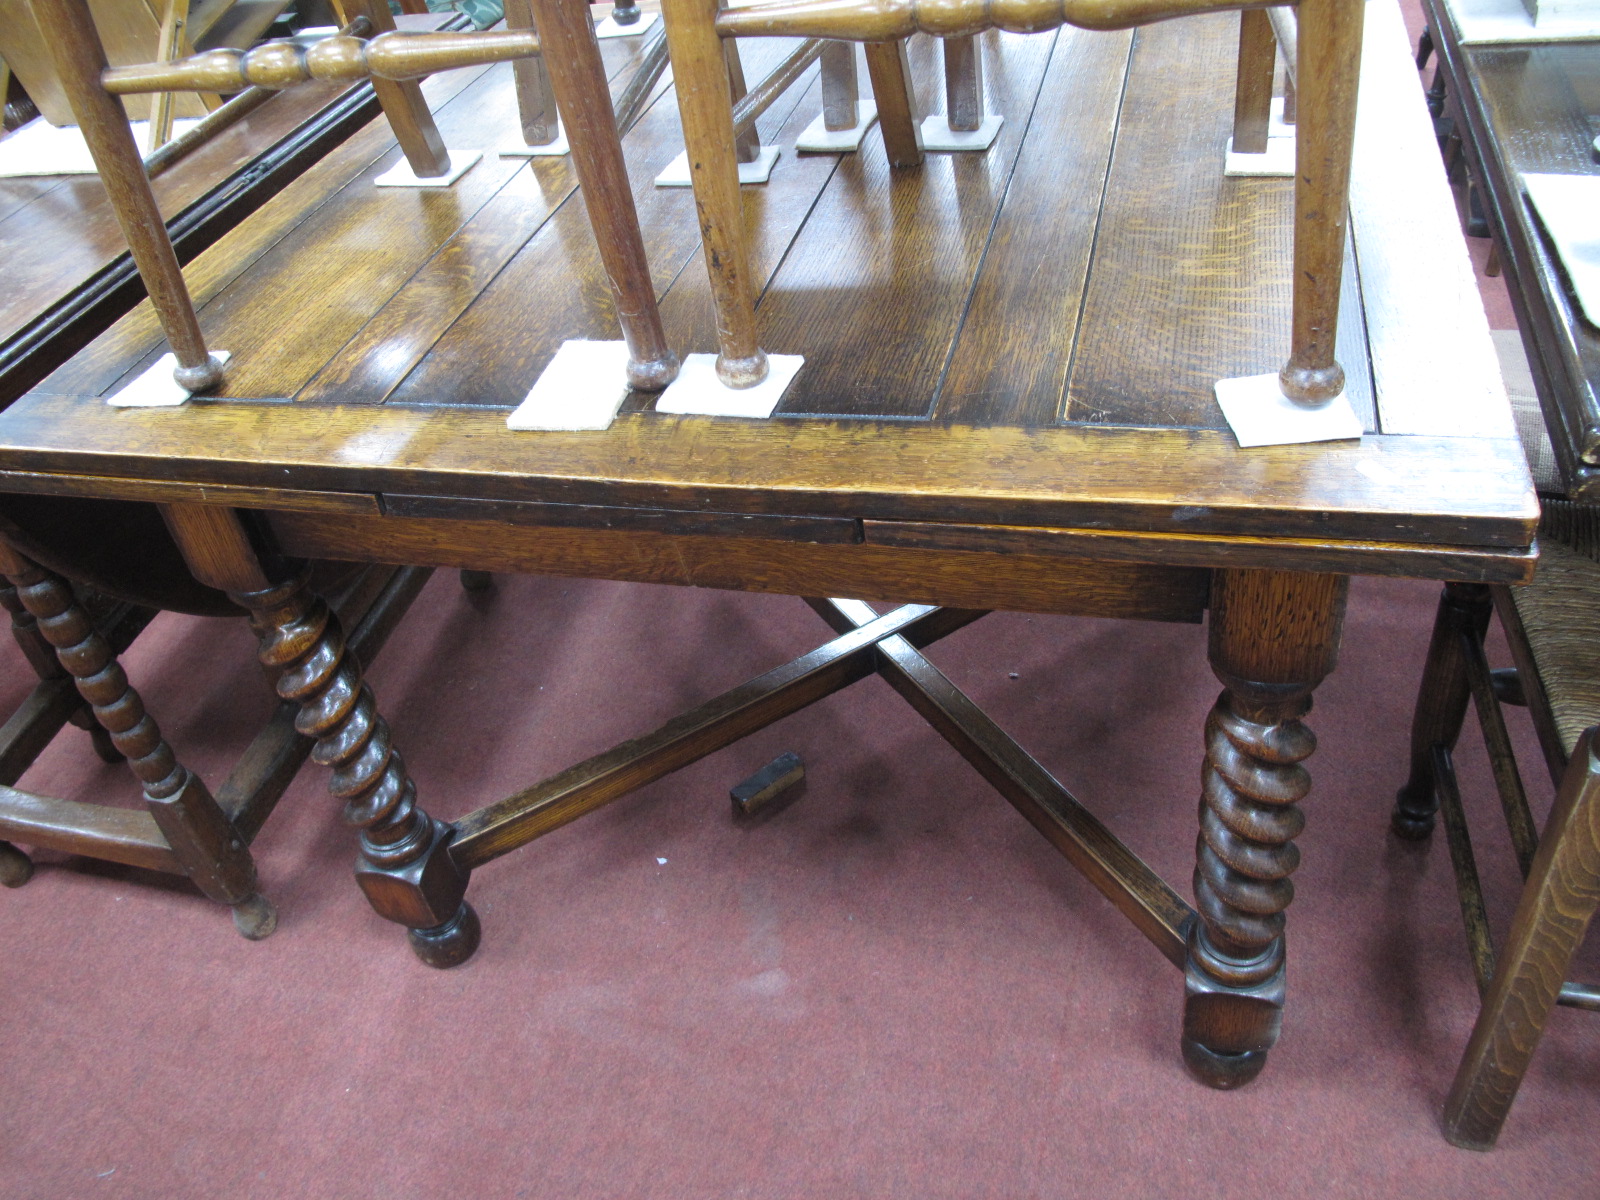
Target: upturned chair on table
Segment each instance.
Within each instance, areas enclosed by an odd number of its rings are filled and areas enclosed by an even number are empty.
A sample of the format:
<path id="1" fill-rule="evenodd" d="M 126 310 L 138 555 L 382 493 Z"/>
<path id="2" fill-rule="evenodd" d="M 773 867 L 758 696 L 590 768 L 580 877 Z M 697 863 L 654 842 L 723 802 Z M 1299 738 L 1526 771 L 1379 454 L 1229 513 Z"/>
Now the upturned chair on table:
<path id="1" fill-rule="evenodd" d="M 1492 1149 L 1555 1005 L 1600 1012 L 1600 987 L 1566 981 L 1600 897 L 1600 659 L 1600 509 L 1563 500 L 1545 500 L 1539 572 L 1526 588 L 1448 583 L 1440 601 L 1412 728 L 1410 776 L 1398 795 L 1391 826 L 1398 836 L 1417 841 L 1429 835 L 1442 814 L 1482 1005 L 1445 1105 L 1444 1133 L 1455 1146 Z M 1452 754 L 1470 703 L 1475 707 L 1524 886 L 1502 954 L 1494 949 Z M 1542 833 L 1537 832 L 1501 708 L 1507 703 L 1528 707 L 1556 796 Z M 1491 670 L 1483 647 L 1491 613 L 1498 616 L 1516 665 L 1510 670 Z"/>
<path id="2" fill-rule="evenodd" d="M 895 166 L 920 162 L 915 103 L 904 67 L 903 40 L 918 32 L 956 41 L 989 29 L 1035 33 L 1068 24 L 1106 31 L 1200 13 L 1243 9 L 1236 134 L 1263 135 L 1271 94 L 1273 25 L 1257 5 L 1224 0 L 966 0 L 936 5 L 910 0 L 792 0 L 723 10 L 717 0 L 662 0 L 718 325 L 717 375 L 730 388 L 750 387 L 767 378 L 767 361 L 758 339 L 749 257 L 743 230 L 730 110 L 720 79 L 725 43 L 738 37 L 781 36 L 866 42 L 886 148 Z M 1279 375 L 1283 395 L 1306 407 L 1318 407 L 1342 393 L 1344 378 L 1335 349 L 1363 16 L 1363 0 L 1304 0 L 1297 5 L 1298 47 L 1283 46 L 1296 78 L 1297 147 L 1291 352 Z"/>
<path id="3" fill-rule="evenodd" d="M 450 159 L 415 80 L 446 69 L 539 57 L 540 71 L 522 70 L 517 83 L 526 137 L 548 134 L 553 114 L 540 107 L 546 71 L 549 97 L 559 109 L 571 143 L 572 156 L 628 350 L 628 383 L 639 390 L 659 390 L 675 379 L 678 361 L 665 342 L 625 168 L 606 80 L 587 7 L 556 0 L 513 0 L 510 19 L 537 20 L 539 28 L 483 33 L 397 33 L 384 2 L 367 3 L 366 18 L 379 33 L 369 40 L 343 33 L 306 46 L 294 41 L 269 42 L 248 52 L 219 50 L 173 62 L 109 69 L 83 0 L 48 0 L 36 6 L 39 24 L 50 41 L 65 88 L 177 361 L 173 378 L 191 394 L 212 390 L 223 380 L 223 364 L 208 352 L 195 313 L 117 96 L 174 90 L 231 91 L 254 85 L 277 89 L 313 79 L 371 79 L 414 173 L 421 178 L 446 174 Z"/>

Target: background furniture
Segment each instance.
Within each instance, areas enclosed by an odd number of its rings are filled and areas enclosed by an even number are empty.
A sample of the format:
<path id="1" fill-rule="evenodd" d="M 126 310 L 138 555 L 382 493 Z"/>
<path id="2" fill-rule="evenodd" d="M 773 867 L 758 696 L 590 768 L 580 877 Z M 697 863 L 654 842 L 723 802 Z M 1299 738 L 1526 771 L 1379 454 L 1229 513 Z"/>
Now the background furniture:
<path id="1" fill-rule="evenodd" d="M 1589 502 L 1600 496 L 1600 466 L 1600 331 L 1583 319 L 1564 283 L 1562 272 L 1523 193 L 1519 177 L 1522 172 L 1600 173 L 1592 155 L 1593 115 L 1600 110 L 1600 55 L 1595 42 L 1463 45 L 1449 6 L 1440 0 L 1425 0 L 1424 7 L 1436 47 L 1448 104 L 1487 213 L 1560 469 L 1570 498 Z"/>

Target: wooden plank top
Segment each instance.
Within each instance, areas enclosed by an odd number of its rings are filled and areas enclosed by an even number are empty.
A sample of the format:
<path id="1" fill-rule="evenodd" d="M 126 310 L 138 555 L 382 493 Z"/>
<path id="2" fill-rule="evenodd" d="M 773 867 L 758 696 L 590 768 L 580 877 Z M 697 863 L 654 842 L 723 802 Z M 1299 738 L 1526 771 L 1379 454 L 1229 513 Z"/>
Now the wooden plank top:
<path id="1" fill-rule="evenodd" d="M 1600 45 L 1593 41 L 1512 45 L 1462 44 L 1448 5 L 1429 3 L 1441 60 L 1451 83 L 1451 102 L 1462 118 L 1462 132 L 1497 228 L 1503 235 L 1506 276 L 1523 334 L 1553 443 L 1572 497 L 1593 501 L 1600 496 L 1600 330 L 1583 319 L 1560 266 L 1527 199 L 1520 177 L 1524 172 L 1600 175 L 1591 150 L 1595 114 L 1600 112 Z"/>
<path id="2" fill-rule="evenodd" d="M 1497 382 L 1477 369 L 1488 331 L 1481 309 L 1454 281 L 1408 280 L 1404 307 L 1364 286 L 1400 236 L 1422 242 L 1406 252 L 1463 257 L 1442 186 L 1417 198 L 1385 180 L 1383 162 L 1404 157 L 1424 173 L 1438 160 L 1425 124 L 1363 122 L 1359 195 L 1341 354 L 1369 432 L 1360 442 L 1239 450 L 1211 395 L 1217 377 L 1277 370 L 1288 348 L 1290 182 L 1222 177 L 1238 18 L 1228 13 L 1114 33 L 983 35 L 988 102 L 1007 122 L 986 155 L 930 155 L 921 169 L 891 170 L 874 133 L 855 156 L 795 156 L 792 139 L 819 110 L 814 73 L 761 119 L 762 140 L 785 147 L 771 184 L 744 190 L 765 348 L 808 358 L 776 417 L 766 421 L 662 416 L 638 393 L 608 432 L 509 433 L 503 421 L 565 338 L 617 338 L 598 258 L 565 159 L 485 160 L 450 191 L 383 191 L 370 182 L 398 156 L 382 129 L 353 138 L 195 262 L 188 273 L 209 343 L 236 355 L 223 395 L 169 410 L 112 410 L 99 401 L 166 348 L 144 305 L 0 418 L 0 469 L 160 482 L 163 488 L 286 488 L 402 498 L 416 496 L 915 522 L 920 545 L 936 530 L 1083 530 L 1250 539 L 1317 540 L 1334 570 L 1348 541 L 1351 570 L 1372 569 L 1374 545 L 1459 547 L 1459 562 L 1488 553 L 1525 575 L 1537 508 Z M 715 348 L 691 195 L 651 185 L 680 147 L 676 104 L 663 91 L 623 140 L 667 333 L 681 353 Z M 453 148 L 516 137 L 508 66 L 476 73 L 435 104 L 440 127 Z M 1365 67 L 1381 104 L 1423 104 L 1418 84 L 1374 45 L 1391 31 L 1379 20 Z M 786 42 L 757 40 L 742 47 L 752 77 L 789 50 Z M 934 89 L 937 49 L 919 37 L 910 54 L 921 88 Z M 1376 339 L 1362 316 L 1365 307 L 1401 324 Z M 1432 221 L 1387 222 L 1384 212 L 1417 204 Z M 1448 552 L 1417 574 L 1449 575 Z M 1407 326 L 1419 290 L 1433 309 Z"/>

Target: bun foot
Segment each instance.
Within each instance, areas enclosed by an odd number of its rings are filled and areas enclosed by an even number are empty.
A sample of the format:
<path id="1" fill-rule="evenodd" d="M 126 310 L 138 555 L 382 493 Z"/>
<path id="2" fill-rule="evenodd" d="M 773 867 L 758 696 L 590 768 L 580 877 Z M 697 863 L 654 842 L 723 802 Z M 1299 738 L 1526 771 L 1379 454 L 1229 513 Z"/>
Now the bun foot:
<path id="1" fill-rule="evenodd" d="M 248 940 L 257 941 L 264 939 L 273 933 L 277 924 L 277 914 L 274 906 L 262 895 L 256 892 L 232 908 L 233 921 L 239 934 Z"/>
<path id="2" fill-rule="evenodd" d="M 27 854 L 8 843 L 0 842 L 0 885 L 10 888 L 18 888 L 28 882 L 33 873 L 33 863 Z"/>
<path id="3" fill-rule="evenodd" d="M 460 584 L 464 590 L 475 593 L 487 591 L 490 587 L 492 582 L 491 572 L 469 569 L 462 569 L 459 574 Z"/>
<path id="4" fill-rule="evenodd" d="M 1395 807 L 1392 812 L 1390 826 L 1393 833 L 1400 838 L 1411 841 L 1419 841 L 1428 838 L 1434 830 L 1436 817 L 1431 801 L 1431 795 L 1420 801 L 1406 789 L 1402 789 L 1397 795 Z"/>
<path id="5" fill-rule="evenodd" d="M 1255 1050 L 1236 1053 L 1222 1053 L 1214 1051 L 1189 1038 L 1184 1037 L 1181 1041 L 1184 1060 L 1191 1074 L 1202 1083 L 1219 1090 L 1231 1090 L 1248 1084 L 1258 1076 L 1266 1064 L 1268 1052 L 1264 1050 Z"/>
<path id="6" fill-rule="evenodd" d="M 413 951 L 423 963 L 439 969 L 445 969 L 459 965 L 469 959 L 479 946 L 481 935 L 479 918 L 471 905 L 464 901 L 455 916 L 442 925 L 427 929 L 409 929 L 408 936 Z"/>

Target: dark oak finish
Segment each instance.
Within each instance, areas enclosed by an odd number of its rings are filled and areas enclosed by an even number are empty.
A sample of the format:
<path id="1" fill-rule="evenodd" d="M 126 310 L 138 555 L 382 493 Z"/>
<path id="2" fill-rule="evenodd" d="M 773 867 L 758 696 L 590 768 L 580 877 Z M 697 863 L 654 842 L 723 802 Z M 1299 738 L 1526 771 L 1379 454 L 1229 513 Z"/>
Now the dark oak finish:
<path id="1" fill-rule="evenodd" d="M 709 295 L 730 278 L 759 309 L 770 348 L 808 359 L 773 420 L 667 416 L 636 394 L 606 431 L 509 433 L 503 420 L 564 338 L 614 336 L 606 265 L 571 198 L 573 164 L 481 165 L 447 196 L 381 196 L 365 185 L 377 154 L 332 157 L 195 264 L 193 285 L 207 333 L 240 356 L 216 397 L 168 410 L 112 411 L 97 399 L 160 349 L 159 327 L 140 309 L 0 418 L 0 485 L 73 496 L 112 494 L 167 504 L 196 574 L 251 606 L 306 728 L 316 731 L 363 838 L 362 882 L 377 910 L 415 930 L 423 956 L 438 965 L 463 958 L 477 934 L 464 900 L 468 873 L 634 788 L 870 673 L 881 672 L 1185 973 L 1188 1056 L 1209 1083 L 1234 1084 L 1256 1071 L 1282 1017 L 1282 930 L 1312 739 L 1300 718 L 1336 655 L 1345 579 L 1352 572 L 1515 583 L 1531 573 L 1536 508 L 1509 420 L 1490 391 L 1464 421 L 1486 332 L 1449 255 L 1448 226 L 1419 233 L 1396 214 L 1442 212 L 1444 186 L 1416 188 L 1432 133 L 1383 90 L 1396 68 L 1375 38 L 1366 61 L 1384 136 L 1357 144 L 1351 239 L 1336 244 L 1363 284 L 1343 291 L 1341 348 L 1370 430 L 1360 443 L 1239 450 L 1210 397 L 1214 379 L 1275 369 L 1289 344 L 1293 184 L 1221 178 L 1222 148 L 1232 126 L 1238 17 L 1214 14 L 1136 31 L 984 35 L 986 94 L 1007 119 L 993 150 L 896 169 L 875 140 L 847 158 L 785 156 L 767 189 L 740 192 L 724 155 L 717 186 L 694 197 L 647 184 L 682 144 L 673 103 L 649 101 L 621 140 L 668 344 L 682 350 L 716 348 Z M 848 601 L 822 606 L 837 639 L 643 735 L 447 825 L 422 814 L 356 666 L 290 560 L 306 557 L 581 575 L 909 604 L 879 617 Z M 1226 689 L 1208 727 L 1198 915 L 919 656 L 919 645 L 993 607 L 1212 623 L 1212 662 Z M 733 143 L 733 110 L 714 4 L 667 0 L 667 32 L 686 121 Z M 438 105 L 440 128 L 516 133 L 510 67 L 493 67 Z M 817 66 L 757 118 L 763 141 L 784 144 L 816 114 Z M 719 206 L 740 236 L 708 247 L 744 255 L 731 275 L 694 270 L 708 209 Z M 742 45 L 752 79 L 811 53 L 799 39 Z M 1382 269 L 1402 245 L 1439 253 L 1439 270 L 1399 280 Z M 883 43 L 918 71 L 937 67 L 936 46 Z M 347 251 L 382 228 L 385 256 Z M 1400 336 L 1438 321 L 1450 340 Z M 1179 183 L 1136 191 L 1165 170 Z"/>

